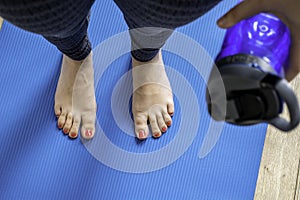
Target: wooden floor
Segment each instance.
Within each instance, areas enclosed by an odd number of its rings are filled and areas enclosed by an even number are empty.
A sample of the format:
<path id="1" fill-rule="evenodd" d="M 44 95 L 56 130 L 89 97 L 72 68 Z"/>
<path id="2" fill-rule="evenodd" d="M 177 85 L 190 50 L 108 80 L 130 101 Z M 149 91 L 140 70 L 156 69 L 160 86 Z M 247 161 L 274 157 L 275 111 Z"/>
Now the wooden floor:
<path id="1" fill-rule="evenodd" d="M 0 16 L 0 30 L 1 30 L 3 22 L 3 20 Z"/>
<path id="2" fill-rule="evenodd" d="M 281 200 L 300 199 L 300 167 L 299 169 L 300 161 L 300 126 L 293 131 L 289 133 L 283 133 L 279 131 L 272 127 L 268 127 L 267 135 L 265 141 L 263 153 L 260 168 L 255 195 L 255 199 L 260 200 Z M 299 101 L 300 99 L 300 74 L 290 83 L 297 94 Z M 287 117 L 287 113 L 283 113 L 283 117 Z"/>
<path id="3" fill-rule="evenodd" d="M 267 133 L 258 177 L 255 195 L 256 200 L 291 200 L 295 199 L 300 200 L 300 131 L 300 127 L 293 131 L 287 134 L 279 131 L 272 127 L 269 127 Z M 300 76 L 299 76 L 291 83 L 294 90 L 297 94 L 300 100 Z M 0 30 L 2 26 L 3 20 L 0 16 Z M 288 116 L 285 112 L 283 116 Z"/>

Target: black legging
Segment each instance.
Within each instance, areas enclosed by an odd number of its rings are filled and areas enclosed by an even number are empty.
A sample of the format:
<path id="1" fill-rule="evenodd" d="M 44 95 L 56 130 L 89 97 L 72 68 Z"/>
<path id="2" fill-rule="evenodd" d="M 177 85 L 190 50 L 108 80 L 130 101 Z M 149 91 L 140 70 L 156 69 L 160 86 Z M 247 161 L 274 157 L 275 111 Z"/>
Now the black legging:
<path id="1" fill-rule="evenodd" d="M 87 29 L 89 21 L 89 13 L 94 0 L 0 0 L 0 16 L 15 25 L 28 31 L 40 34 L 53 44 L 63 53 L 75 60 L 82 60 L 91 52 L 91 45 L 87 33 Z M 216 5 L 221 0 L 114 0 L 122 12 L 130 30 L 132 42 L 132 56 L 139 61 L 149 61 L 154 57 L 170 35 L 174 29 L 190 22 L 199 17 Z"/>

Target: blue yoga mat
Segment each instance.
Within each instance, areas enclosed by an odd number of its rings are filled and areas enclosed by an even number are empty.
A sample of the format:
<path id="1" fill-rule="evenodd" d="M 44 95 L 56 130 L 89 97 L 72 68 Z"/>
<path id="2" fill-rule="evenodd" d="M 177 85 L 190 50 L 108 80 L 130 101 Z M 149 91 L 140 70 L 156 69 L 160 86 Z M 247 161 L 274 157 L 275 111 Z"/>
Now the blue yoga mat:
<path id="1" fill-rule="evenodd" d="M 168 41 L 163 51 L 167 70 L 174 93 L 176 113 L 173 118 L 173 126 L 159 139 L 148 138 L 145 142 L 136 141 L 132 134 L 133 127 L 130 110 L 131 87 L 129 45 L 127 27 L 120 12 L 113 1 L 95 1 L 89 31 L 94 50 L 94 57 L 96 84 L 96 96 L 98 105 L 97 118 L 97 133 L 92 141 L 71 140 L 56 128 L 56 118 L 53 111 L 55 90 L 60 70 L 61 54 L 57 49 L 40 36 L 23 31 L 5 22 L 0 33 L 0 63 L 1 67 L 0 80 L 0 199 L 253 199 L 266 130 L 266 124 L 244 127 L 240 127 L 212 121 L 207 111 L 205 100 L 205 80 L 211 69 L 209 64 L 219 51 L 225 32 L 215 25 L 216 20 L 236 2 L 229 0 L 221 3 L 203 17 L 186 26 L 179 28 Z"/>

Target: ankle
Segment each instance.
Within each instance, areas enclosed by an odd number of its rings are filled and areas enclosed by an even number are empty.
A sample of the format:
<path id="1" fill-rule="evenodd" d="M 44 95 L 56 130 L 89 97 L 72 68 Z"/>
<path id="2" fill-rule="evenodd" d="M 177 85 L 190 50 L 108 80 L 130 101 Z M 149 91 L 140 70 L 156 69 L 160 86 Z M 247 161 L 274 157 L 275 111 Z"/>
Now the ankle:
<path id="1" fill-rule="evenodd" d="M 156 56 L 151 59 L 150 61 L 144 62 L 137 60 L 133 57 L 132 58 L 132 66 L 134 67 L 146 64 L 153 63 L 157 63 L 162 62 L 162 57 L 161 48 L 156 55 Z"/>

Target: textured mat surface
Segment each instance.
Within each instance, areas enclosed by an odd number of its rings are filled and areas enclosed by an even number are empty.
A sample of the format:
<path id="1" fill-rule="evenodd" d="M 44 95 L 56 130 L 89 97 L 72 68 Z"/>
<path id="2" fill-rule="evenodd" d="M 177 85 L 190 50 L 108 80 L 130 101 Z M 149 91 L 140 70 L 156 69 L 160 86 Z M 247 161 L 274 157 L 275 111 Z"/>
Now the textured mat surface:
<path id="1" fill-rule="evenodd" d="M 19 30 L 5 21 L 0 32 L 0 110 L 0 199 L 253 199 L 266 130 L 266 125 L 246 127 L 237 127 L 230 125 L 224 125 L 219 139 L 214 147 L 205 157 L 200 159 L 199 153 L 210 126 L 211 120 L 206 110 L 205 99 L 205 82 L 187 58 L 176 55 L 176 51 L 167 51 L 173 48 L 189 50 L 188 54 L 193 51 L 180 42 L 176 47 L 176 33 L 165 47 L 165 62 L 168 67 L 168 73 L 175 92 L 176 113 L 173 118 L 174 124 L 160 140 L 149 138 L 140 144 L 130 135 L 124 132 L 132 130 L 131 121 L 122 125 L 122 115 L 129 117 L 130 103 L 130 96 L 122 95 L 131 90 L 130 80 L 123 74 L 128 73 L 130 57 L 129 53 L 122 54 L 122 45 L 117 41 L 124 41 L 122 32 L 127 30 L 121 14 L 112 1 L 97 1 L 94 6 L 89 32 L 95 51 L 95 64 L 97 80 L 96 94 L 98 105 L 98 126 L 102 128 L 93 142 L 83 144 L 80 139 L 70 140 L 56 128 L 56 120 L 53 111 L 55 89 L 60 69 L 61 55 L 55 48 L 39 36 Z M 216 56 L 222 42 L 224 31 L 217 28 L 215 24 L 216 19 L 232 6 L 235 1 L 224 1 L 203 17 L 184 27 L 178 29 L 178 36 L 185 35 L 203 46 L 210 56 Z M 208 74 L 211 67 L 206 65 L 201 73 Z M 187 114 L 195 118 L 187 122 L 185 118 Z M 191 90 L 196 100 L 189 99 Z M 122 110 L 115 116 L 115 107 Z M 182 127 L 189 126 L 191 128 L 183 131 Z M 125 40 L 125 50 L 129 48 Z M 195 101 L 197 106 L 193 107 Z"/>

